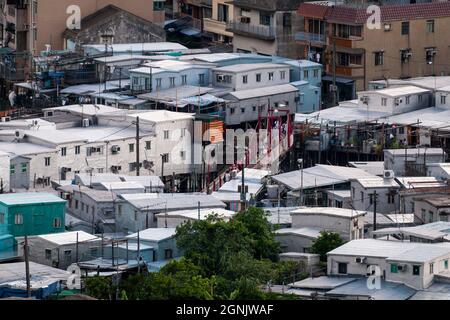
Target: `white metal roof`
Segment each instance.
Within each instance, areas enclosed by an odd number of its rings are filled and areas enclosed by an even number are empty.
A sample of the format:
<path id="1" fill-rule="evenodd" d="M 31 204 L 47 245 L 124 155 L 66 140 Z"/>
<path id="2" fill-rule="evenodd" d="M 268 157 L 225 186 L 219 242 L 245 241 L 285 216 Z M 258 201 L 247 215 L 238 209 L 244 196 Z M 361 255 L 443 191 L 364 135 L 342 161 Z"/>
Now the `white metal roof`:
<path id="1" fill-rule="evenodd" d="M 350 179 L 367 178 L 375 177 L 362 169 L 339 166 L 323 165 L 316 165 L 316 166 L 304 169 L 303 172 L 303 189 L 309 189 L 319 187 L 330 186 L 349 182 Z M 284 185 L 292 190 L 299 190 L 301 187 L 301 171 L 297 170 L 277 175 L 271 177 L 271 179 Z"/>
<path id="2" fill-rule="evenodd" d="M 444 187 L 448 185 L 445 182 L 440 180 L 435 177 L 397 177 L 396 179 L 399 184 L 400 184 L 402 188 L 410 189 L 415 188 L 441 187 Z"/>
<path id="3" fill-rule="evenodd" d="M 146 112 L 129 114 L 129 116 L 134 118 L 138 117 L 142 120 L 157 123 L 169 122 L 174 121 L 186 120 L 193 119 L 193 114 L 187 113 L 177 112 L 173 112 L 165 110 L 154 110 Z"/>
<path id="4" fill-rule="evenodd" d="M 393 241 L 370 239 L 359 239 L 350 241 L 343 245 L 329 252 L 328 255 L 340 255 L 366 257 L 378 257 L 398 261 L 421 262 L 426 262 L 447 254 L 450 254 L 450 243 L 437 243 L 433 244 Z"/>
<path id="5" fill-rule="evenodd" d="M 77 114 L 81 115 L 82 114 L 88 116 L 92 116 L 102 114 L 110 113 L 123 112 L 123 110 L 116 108 L 104 105 L 96 104 L 98 105 L 88 104 L 84 104 L 82 105 L 79 104 L 75 105 L 69 105 L 43 109 L 43 111 L 66 111 L 73 114 Z"/>
<path id="6" fill-rule="evenodd" d="M 400 187 L 398 183 L 392 178 L 393 179 L 387 179 L 380 177 L 373 177 L 371 178 L 362 178 L 354 179 L 364 188 L 398 188 Z"/>
<path id="7" fill-rule="evenodd" d="M 415 156 L 436 155 L 443 155 L 444 153 L 443 149 L 441 148 L 433 148 L 419 147 L 421 148 L 401 149 L 386 149 L 384 150 L 385 154 L 393 155 L 398 157 L 399 156 L 405 157 L 405 155 L 408 156 Z"/>
<path id="8" fill-rule="evenodd" d="M 426 89 L 414 86 L 400 86 L 398 87 L 390 88 L 378 90 L 366 91 L 358 92 L 358 95 L 365 94 L 379 94 L 384 96 L 393 97 L 393 98 L 398 97 L 414 94 L 418 94 L 422 93 L 431 92 L 427 89 Z"/>
<path id="9" fill-rule="evenodd" d="M 446 109 L 435 107 L 432 107 L 395 115 L 387 115 L 380 118 L 380 122 L 383 122 L 391 124 L 397 124 L 412 125 L 416 123 L 421 127 L 432 128 L 442 128 L 442 132 L 443 131 L 449 130 L 448 124 L 450 120 L 450 109 Z"/>
<path id="10" fill-rule="evenodd" d="M 226 220 L 228 220 L 234 216 L 236 212 L 228 210 L 221 208 L 214 208 L 210 209 L 200 209 L 200 219 L 202 220 L 206 219 L 209 215 L 218 215 L 219 218 Z M 167 215 L 168 218 L 184 218 L 192 220 L 198 220 L 199 214 L 198 209 L 190 209 L 186 210 L 181 210 L 168 212 Z M 166 215 L 165 213 L 162 213 L 155 215 L 160 218 L 164 218 Z"/>
<path id="11" fill-rule="evenodd" d="M 238 64 L 227 66 L 216 68 L 212 71 L 219 72 L 236 72 L 236 73 L 253 71 L 254 70 L 275 69 L 285 69 L 290 67 L 288 66 L 283 64 L 267 63 L 250 63 L 246 64 Z"/>
<path id="12" fill-rule="evenodd" d="M 175 51 L 188 49 L 188 48 L 178 43 L 172 42 L 154 42 L 150 43 L 136 43 L 116 44 L 108 45 L 108 51 L 112 48 L 114 53 L 127 52 L 129 51 L 134 52 L 141 52 L 143 51 L 154 52 Z M 100 52 L 105 52 L 105 44 L 89 44 L 83 46 L 85 49 L 90 48 L 94 49 Z"/>
<path id="13" fill-rule="evenodd" d="M 23 142 L 6 142 L 0 141 L 0 150 L 7 153 L 17 155 L 24 156 L 34 154 L 56 152 L 56 149 L 50 148 L 35 144 Z"/>
<path id="14" fill-rule="evenodd" d="M 320 236 L 320 232 L 323 230 L 320 228 L 307 227 L 304 227 L 300 228 L 287 228 L 279 229 L 275 231 L 276 235 L 292 235 L 305 237 L 311 239 L 316 239 Z"/>
<path id="15" fill-rule="evenodd" d="M 232 96 L 238 100 L 242 100 L 261 97 L 287 93 L 294 92 L 299 92 L 298 88 L 290 84 L 283 84 L 281 85 L 271 86 L 252 89 L 230 92 L 228 95 Z"/>
<path id="16" fill-rule="evenodd" d="M 198 208 L 199 203 L 201 208 L 224 208 L 226 207 L 225 203 L 210 195 L 200 194 L 185 194 L 181 193 L 167 194 L 144 193 L 142 194 L 126 194 L 120 195 L 120 197 L 131 204 L 135 207 L 141 210 L 157 211 L 164 212 L 167 205 L 167 210 L 170 211 Z"/>
<path id="17" fill-rule="evenodd" d="M 29 262 L 32 289 L 44 288 L 52 284 L 61 280 L 66 280 L 70 274 L 67 271 L 32 262 Z M 25 290 L 26 288 L 25 262 L 16 262 L 14 263 L 8 263 L 0 264 L 0 285 L 12 287 L 18 289 Z"/>
<path id="18" fill-rule="evenodd" d="M 176 228 L 150 228 L 139 232 L 139 238 L 140 240 L 145 241 L 149 241 L 156 242 L 164 240 L 173 237 L 176 233 Z M 129 239 L 136 239 L 137 241 L 138 233 L 134 233 L 126 237 Z"/>
<path id="19" fill-rule="evenodd" d="M 119 182 L 101 182 L 100 185 L 101 185 L 107 190 L 121 190 L 128 189 L 139 190 L 143 192 L 145 188 L 144 186 L 136 182 L 127 182 L 121 181 Z"/>
<path id="20" fill-rule="evenodd" d="M 349 162 L 349 165 L 352 167 L 358 168 L 363 170 L 371 174 L 379 176 L 382 176 L 384 171 L 384 162 L 382 161 L 368 161 L 366 162 L 359 161 L 355 162 Z"/>
<path id="21" fill-rule="evenodd" d="M 98 237 L 90 234 L 83 231 L 74 231 L 70 232 L 66 232 L 43 235 L 39 235 L 35 237 L 54 243 L 54 244 L 58 245 L 62 245 L 75 244 L 77 241 L 77 233 L 78 235 L 78 243 L 84 242 L 97 241 L 102 240 Z"/>
<path id="22" fill-rule="evenodd" d="M 292 211 L 291 215 L 318 215 L 335 216 L 347 218 L 353 218 L 365 215 L 367 211 L 361 211 L 350 209 L 330 207 L 303 207 Z"/>

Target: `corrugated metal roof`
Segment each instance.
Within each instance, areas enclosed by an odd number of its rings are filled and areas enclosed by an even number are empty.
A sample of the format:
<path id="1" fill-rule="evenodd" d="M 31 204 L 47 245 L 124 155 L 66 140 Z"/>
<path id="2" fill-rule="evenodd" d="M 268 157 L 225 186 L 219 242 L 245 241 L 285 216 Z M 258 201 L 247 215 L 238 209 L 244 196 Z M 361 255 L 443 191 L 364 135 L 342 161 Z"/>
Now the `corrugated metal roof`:
<path id="1" fill-rule="evenodd" d="M 139 232 L 139 236 L 140 240 L 145 241 L 160 241 L 173 237 L 176 233 L 176 228 L 150 228 Z M 137 233 L 134 233 L 126 237 L 129 239 L 137 239 L 138 235 Z"/>
<path id="2" fill-rule="evenodd" d="M 234 96 L 237 100 L 242 100 L 254 98 L 259 97 L 269 96 L 293 92 L 299 92 L 298 88 L 290 84 L 279 85 L 252 89 L 231 92 L 225 97 L 231 96 L 231 100 Z"/>
<path id="3" fill-rule="evenodd" d="M 78 235 L 78 243 L 85 242 L 98 241 L 102 240 L 98 237 L 90 234 L 83 231 L 73 231 L 71 232 L 66 232 L 58 233 L 43 235 L 36 236 L 36 238 L 40 238 L 47 241 L 51 242 L 57 245 L 61 245 L 76 244 Z"/>
<path id="4" fill-rule="evenodd" d="M 372 178 L 374 176 L 360 169 L 340 166 L 320 165 L 316 165 L 316 166 L 304 169 L 303 172 L 303 189 L 309 189 L 317 187 L 321 187 L 335 185 L 349 182 L 351 179 L 366 178 Z M 270 177 L 275 181 L 287 186 L 291 190 L 300 190 L 301 186 L 301 171 L 297 170 L 277 175 Z"/>
<path id="5" fill-rule="evenodd" d="M 360 211 L 352 209 L 339 208 L 331 207 L 302 207 L 291 212 L 292 215 L 321 215 L 336 216 L 348 218 L 353 218 L 367 214 L 366 211 Z"/>
<path id="6" fill-rule="evenodd" d="M 20 193 L 0 194 L 0 202 L 8 206 L 19 205 L 37 204 L 54 203 L 63 203 L 67 201 L 49 193 L 33 192 L 28 192 L 26 193 Z"/>
<path id="7" fill-rule="evenodd" d="M 302 236 L 311 239 L 316 239 L 320 236 L 320 232 L 323 231 L 321 228 L 307 227 L 304 227 L 300 228 L 285 228 L 276 230 L 275 233 L 277 235 L 291 235 Z"/>

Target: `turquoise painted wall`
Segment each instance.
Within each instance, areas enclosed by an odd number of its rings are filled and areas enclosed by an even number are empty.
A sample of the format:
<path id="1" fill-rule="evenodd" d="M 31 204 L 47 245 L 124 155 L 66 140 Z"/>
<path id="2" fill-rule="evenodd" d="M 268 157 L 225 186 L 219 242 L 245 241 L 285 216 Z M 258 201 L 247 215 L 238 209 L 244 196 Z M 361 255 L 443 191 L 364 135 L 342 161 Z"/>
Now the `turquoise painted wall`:
<path id="1" fill-rule="evenodd" d="M 64 232 L 65 230 L 65 200 L 57 203 L 24 204 L 16 205 L 7 205 L 0 203 L 0 212 L 5 214 L 4 224 L 0 225 L 0 234 L 10 234 L 16 237 L 25 236 Z M 23 215 L 23 224 L 16 224 L 15 218 L 19 214 Z M 54 227 L 54 219 L 60 219 L 60 227 Z"/>

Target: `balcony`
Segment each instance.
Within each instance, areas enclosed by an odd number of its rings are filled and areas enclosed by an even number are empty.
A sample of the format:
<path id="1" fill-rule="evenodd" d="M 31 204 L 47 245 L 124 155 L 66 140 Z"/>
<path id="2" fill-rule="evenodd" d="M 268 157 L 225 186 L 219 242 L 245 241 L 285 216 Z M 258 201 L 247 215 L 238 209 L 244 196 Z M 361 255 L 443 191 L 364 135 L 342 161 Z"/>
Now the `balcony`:
<path id="1" fill-rule="evenodd" d="M 298 41 L 312 43 L 321 45 L 325 45 L 326 43 L 326 36 L 321 34 L 317 34 L 308 32 L 297 32 L 295 35 L 295 40 Z"/>
<path id="2" fill-rule="evenodd" d="M 269 40 L 267 41 L 275 40 L 276 36 L 275 28 L 270 26 L 257 25 L 253 25 L 248 23 L 243 23 L 236 21 L 229 21 L 227 24 L 226 31 L 232 32 L 235 34 L 240 35 L 257 38 L 263 40 Z"/>
<path id="3" fill-rule="evenodd" d="M 226 22 L 222 22 L 217 20 L 206 18 L 204 20 L 204 31 L 213 33 L 223 35 L 230 37 L 234 36 L 231 32 L 227 32 L 226 30 L 227 26 Z"/>

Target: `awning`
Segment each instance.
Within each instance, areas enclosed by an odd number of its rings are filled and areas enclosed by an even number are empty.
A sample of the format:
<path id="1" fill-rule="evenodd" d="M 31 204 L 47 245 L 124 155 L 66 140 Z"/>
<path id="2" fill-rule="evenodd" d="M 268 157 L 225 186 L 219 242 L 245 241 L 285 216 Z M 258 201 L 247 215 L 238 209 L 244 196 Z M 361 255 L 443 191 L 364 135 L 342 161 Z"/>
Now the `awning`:
<path id="1" fill-rule="evenodd" d="M 348 78 L 340 77 L 336 77 L 336 82 L 344 84 L 353 84 L 355 80 Z M 328 81 L 332 82 L 333 81 L 333 77 L 329 75 L 326 75 L 322 77 L 323 82 L 324 81 Z"/>

